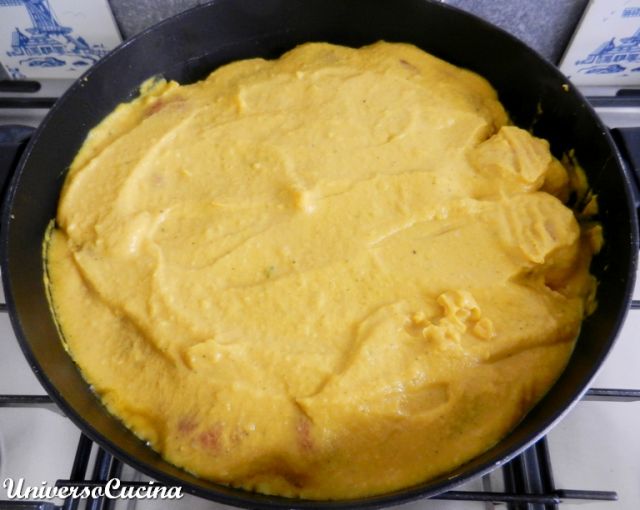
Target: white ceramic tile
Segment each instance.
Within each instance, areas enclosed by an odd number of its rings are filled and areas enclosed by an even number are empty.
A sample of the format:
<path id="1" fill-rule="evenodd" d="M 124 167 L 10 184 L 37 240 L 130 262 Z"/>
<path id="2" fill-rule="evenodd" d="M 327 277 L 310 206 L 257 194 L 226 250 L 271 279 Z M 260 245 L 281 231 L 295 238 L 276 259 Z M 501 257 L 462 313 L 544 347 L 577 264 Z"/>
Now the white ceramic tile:
<path id="1" fill-rule="evenodd" d="M 70 79 L 78 77 L 90 66 L 122 41 L 107 0 L 0 0 L 0 62 L 13 79 Z"/>
<path id="2" fill-rule="evenodd" d="M 561 62 L 560 68 L 577 86 L 623 86 L 627 87 L 640 85 L 640 0 L 591 0 L 568 48 Z"/>

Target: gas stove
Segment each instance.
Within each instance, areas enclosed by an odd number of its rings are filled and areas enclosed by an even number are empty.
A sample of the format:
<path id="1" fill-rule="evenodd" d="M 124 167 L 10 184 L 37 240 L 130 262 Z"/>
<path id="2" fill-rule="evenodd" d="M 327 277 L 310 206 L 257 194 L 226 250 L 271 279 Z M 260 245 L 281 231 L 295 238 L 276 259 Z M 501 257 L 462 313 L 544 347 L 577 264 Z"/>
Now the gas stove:
<path id="1" fill-rule="evenodd" d="M 548 435 L 515 459 L 490 473 L 433 499 L 416 501 L 402 506 L 408 510 L 476 510 L 497 505 L 516 510 L 575 509 L 579 503 L 589 503 L 585 508 L 596 510 L 630 510 L 640 508 L 640 373 L 637 367 L 640 354 L 640 284 L 636 284 L 633 303 L 624 328 L 608 359 L 587 395 Z M 2 480 L 23 480 L 23 487 L 99 487 L 116 477 L 125 485 L 138 486 L 148 483 L 150 479 L 110 455 L 81 433 L 49 399 L 24 359 L 12 330 L 5 306 L 0 303 L 0 510 L 32 508 L 45 510 L 82 508 L 103 509 L 222 508 L 222 505 L 188 495 L 178 500 L 141 499 L 125 500 L 101 497 L 90 499 L 10 499 L 6 486 L 1 488 Z M 8 173 L 15 164 L 15 157 L 31 134 L 32 128 L 37 126 L 66 85 L 59 82 L 0 92 L 0 167 L 4 164 Z M 640 126 L 640 98 L 632 96 L 592 97 L 591 102 L 609 127 L 615 129 L 622 151 L 635 154 L 628 154 L 629 165 L 640 171 L 640 128 L 633 132 L 630 128 Z M 24 127 L 8 129 L 10 125 Z"/>

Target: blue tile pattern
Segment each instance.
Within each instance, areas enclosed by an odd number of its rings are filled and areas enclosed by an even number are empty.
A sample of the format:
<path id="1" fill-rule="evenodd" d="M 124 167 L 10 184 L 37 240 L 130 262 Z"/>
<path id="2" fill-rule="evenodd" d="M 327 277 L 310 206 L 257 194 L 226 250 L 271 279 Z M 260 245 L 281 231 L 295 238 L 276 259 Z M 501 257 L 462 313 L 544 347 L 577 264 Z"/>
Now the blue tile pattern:
<path id="1" fill-rule="evenodd" d="M 71 70 L 91 65 L 107 53 L 107 49 L 102 45 L 93 45 L 80 36 L 73 36 L 74 28 L 66 26 L 60 24 L 51 8 L 48 0 L 0 0 L 0 18 L 2 7 L 24 6 L 33 26 L 22 28 L 16 27 L 11 35 L 11 50 L 7 51 L 7 56 L 18 57 L 20 65 L 31 67 L 61 67 L 66 66 Z M 23 78 L 24 76 L 17 67 L 6 66 L 13 79 Z"/>

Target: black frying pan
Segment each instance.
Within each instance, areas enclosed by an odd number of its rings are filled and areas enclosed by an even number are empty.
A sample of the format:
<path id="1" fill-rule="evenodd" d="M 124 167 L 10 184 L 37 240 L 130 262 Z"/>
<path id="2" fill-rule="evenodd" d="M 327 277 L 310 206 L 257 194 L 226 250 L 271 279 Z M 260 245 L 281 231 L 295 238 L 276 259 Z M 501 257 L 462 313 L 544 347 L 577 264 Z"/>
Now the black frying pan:
<path id="1" fill-rule="evenodd" d="M 13 327 L 29 363 L 55 402 L 86 434 L 121 459 L 153 477 L 171 485 L 180 484 L 190 493 L 229 504 L 247 507 L 369 507 L 396 504 L 414 498 L 434 495 L 502 464 L 539 438 L 581 397 L 609 351 L 628 309 L 637 263 L 638 226 L 627 174 L 605 128 L 585 101 L 554 67 L 513 37 L 478 19 L 443 4 L 423 0 L 218 0 L 179 15 L 129 40 L 87 72 L 55 105 L 27 146 L 9 190 L 2 217 L 2 275 Z M 134 98 L 142 81 L 157 74 L 184 83 L 199 80 L 221 64 L 247 57 L 275 57 L 304 41 L 323 41 L 358 46 L 381 40 L 410 42 L 446 60 L 482 74 L 498 89 L 501 99 L 515 123 L 549 140 L 556 157 L 573 148 L 599 198 L 600 216 L 607 242 L 593 262 L 593 270 L 599 279 L 599 305 L 595 313 L 586 320 L 569 366 L 549 393 L 511 433 L 489 451 L 443 477 L 395 493 L 347 502 L 314 502 L 264 496 L 228 488 L 196 478 L 167 463 L 106 412 L 63 349 L 48 306 L 43 281 L 42 244 L 45 227 L 55 215 L 59 192 L 67 169 L 89 130 L 120 103 Z"/>

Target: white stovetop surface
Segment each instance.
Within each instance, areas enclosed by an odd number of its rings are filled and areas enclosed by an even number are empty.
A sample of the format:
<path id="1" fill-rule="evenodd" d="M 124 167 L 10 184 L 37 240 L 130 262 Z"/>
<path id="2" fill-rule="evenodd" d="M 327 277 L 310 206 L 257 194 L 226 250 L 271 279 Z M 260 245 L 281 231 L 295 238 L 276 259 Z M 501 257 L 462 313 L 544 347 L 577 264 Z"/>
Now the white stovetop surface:
<path id="1" fill-rule="evenodd" d="M 563 503 L 562 510 L 640 510 L 640 402 L 613 403 L 609 402 L 579 402 L 573 409 L 547 436 L 556 488 L 618 491 L 618 502 Z M 7 478 L 25 478 L 25 485 L 39 487 L 45 480 L 51 487 L 59 478 L 69 478 L 80 432 L 69 420 L 51 411 L 38 408 L 0 408 L 0 501 L 7 498 L 1 482 Z M 594 383 L 593 387 L 627 388 L 640 389 L 640 310 L 630 312 L 618 341 Z M 25 361 L 13 333 L 7 314 L 0 314 L 0 394 L 45 394 Z M 120 501 L 114 506 L 118 509 L 216 509 L 224 506 L 186 495 L 181 501 Z M 402 506 L 407 510 L 478 510 L 486 508 L 486 504 L 423 500 Z M 640 124 L 640 113 L 633 111 L 614 115 L 609 122 L 616 126 Z M 485 488 L 502 490 L 501 474 L 495 473 L 484 480 Z M 459 488 L 470 490 L 482 490 L 483 480 L 477 479 Z M 140 475 L 126 467 L 122 479 L 140 479 Z M 640 284 L 636 283 L 635 298 L 640 300 Z"/>

